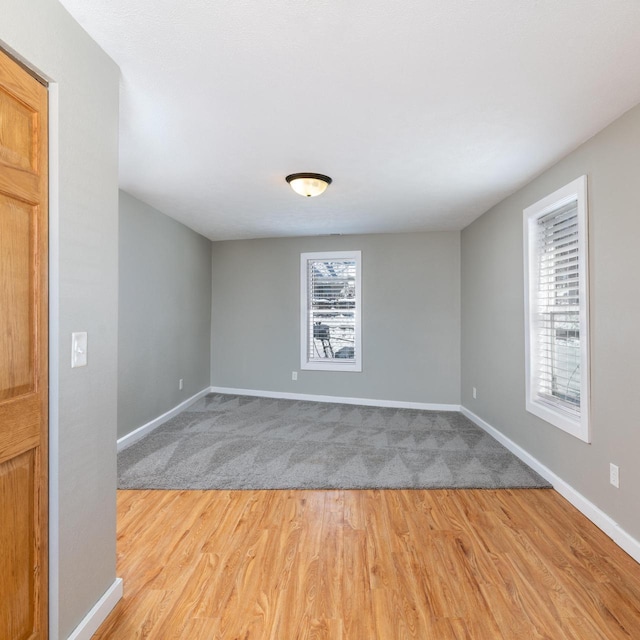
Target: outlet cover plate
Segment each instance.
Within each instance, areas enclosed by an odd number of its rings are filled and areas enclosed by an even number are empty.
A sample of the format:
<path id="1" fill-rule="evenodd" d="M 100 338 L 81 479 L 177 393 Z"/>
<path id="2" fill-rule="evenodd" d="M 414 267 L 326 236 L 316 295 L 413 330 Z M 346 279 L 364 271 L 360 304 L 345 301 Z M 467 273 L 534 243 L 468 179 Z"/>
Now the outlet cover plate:
<path id="1" fill-rule="evenodd" d="M 619 467 L 611 462 L 610 464 L 610 482 L 614 487 L 619 488 Z"/>

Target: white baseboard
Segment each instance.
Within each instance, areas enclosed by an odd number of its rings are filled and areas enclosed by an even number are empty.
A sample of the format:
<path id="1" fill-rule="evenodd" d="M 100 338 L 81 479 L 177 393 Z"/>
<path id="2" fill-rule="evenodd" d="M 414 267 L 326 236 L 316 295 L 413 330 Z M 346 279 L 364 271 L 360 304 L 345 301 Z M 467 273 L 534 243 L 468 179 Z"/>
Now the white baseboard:
<path id="1" fill-rule="evenodd" d="M 68 638 L 68 640 L 89 640 L 122 597 L 123 593 L 123 583 L 122 578 L 116 578 L 114 582 L 98 601 L 81 622 L 74 630 Z"/>
<path id="2" fill-rule="evenodd" d="M 638 562 L 640 562 L 640 542 L 629 534 L 614 520 L 546 466 L 513 441 L 474 413 L 462 406 L 461 411 L 464 415 L 488 433 L 553 485 L 554 489 L 564 497 L 626 552 Z"/>
<path id="3" fill-rule="evenodd" d="M 257 397 L 298 400 L 379 407 L 394 408 L 401 408 L 425 410 L 440 411 L 460 411 L 460 404 L 437 404 L 375 399 L 320 395 L 269 391 L 231 388 L 212 386 L 209 392 Z"/>
<path id="4" fill-rule="evenodd" d="M 119 452 L 140 439 L 156 428 L 181 412 L 210 392 L 210 388 L 207 387 L 168 411 L 117 440 L 117 451 Z"/>

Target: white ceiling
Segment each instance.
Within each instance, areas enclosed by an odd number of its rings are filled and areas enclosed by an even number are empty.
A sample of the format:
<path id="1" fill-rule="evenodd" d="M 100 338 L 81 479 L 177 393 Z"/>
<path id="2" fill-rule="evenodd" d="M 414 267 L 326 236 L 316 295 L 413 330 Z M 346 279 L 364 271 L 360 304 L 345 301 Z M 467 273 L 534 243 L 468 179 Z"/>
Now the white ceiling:
<path id="1" fill-rule="evenodd" d="M 255 0 L 61 0 L 63 4 L 121 68 L 120 187 L 211 239 L 460 229 L 640 101 L 640 1 L 634 0 Z M 302 199 L 284 182 L 286 174 L 302 171 L 326 173 L 335 181 L 321 198 Z"/>

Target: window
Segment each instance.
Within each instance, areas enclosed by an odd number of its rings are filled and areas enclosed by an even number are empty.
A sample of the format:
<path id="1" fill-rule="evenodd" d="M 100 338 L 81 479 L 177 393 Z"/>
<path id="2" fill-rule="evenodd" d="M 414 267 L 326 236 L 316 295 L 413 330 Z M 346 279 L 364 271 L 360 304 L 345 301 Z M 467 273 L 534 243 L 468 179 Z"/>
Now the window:
<path id="1" fill-rule="evenodd" d="M 301 368 L 315 370 L 350 371 L 361 371 L 360 307 L 361 303 L 360 283 L 361 279 L 361 251 L 350 252 L 306 253 L 301 254 Z"/>
<path id="2" fill-rule="evenodd" d="M 590 442 L 588 413 L 589 389 L 587 244 L 587 176 L 583 176 L 524 210 L 526 386 L 526 410 L 586 442 Z"/>

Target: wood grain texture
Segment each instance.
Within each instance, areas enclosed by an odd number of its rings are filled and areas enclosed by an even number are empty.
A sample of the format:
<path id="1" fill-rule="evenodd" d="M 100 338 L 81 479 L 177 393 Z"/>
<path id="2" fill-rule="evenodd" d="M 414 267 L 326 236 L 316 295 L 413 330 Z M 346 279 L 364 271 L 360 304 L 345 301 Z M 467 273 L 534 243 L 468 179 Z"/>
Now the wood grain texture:
<path id="1" fill-rule="evenodd" d="M 48 636 L 48 551 L 47 547 L 48 513 L 48 211 L 47 89 L 0 50 L 0 543 L 0 638 L 37 640 Z"/>
<path id="2" fill-rule="evenodd" d="M 637 638 L 640 627 L 640 566 L 553 490 L 402 490 L 392 491 L 120 491 L 118 497 L 118 574 L 124 578 L 125 595 L 93 639 L 278 639 L 368 640 L 373 639 L 467 640 L 528 639 L 612 640 Z"/>
<path id="3" fill-rule="evenodd" d="M 0 465 L 0 513 L 2 513 L 2 525 L 0 529 L 0 547 L 2 551 L 0 558 L 0 575 L 12 578 L 0 580 L 0 603 L 12 602 L 13 606 L 12 615 L 2 617 L 0 628 L 0 638 L 26 638 L 34 627 L 35 610 L 32 606 L 35 576 L 29 569 L 34 565 L 34 546 L 24 542 L 32 539 L 34 526 L 34 456 L 31 450 Z"/>
<path id="4" fill-rule="evenodd" d="M 0 401 L 33 391 L 35 385 L 34 374 L 34 346 L 30 336 L 33 329 L 33 270 L 32 266 L 34 252 L 33 239 L 33 207 L 0 193 L 0 280 L 0 363 Z"/>

